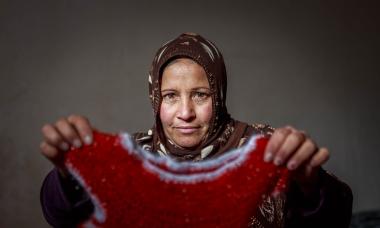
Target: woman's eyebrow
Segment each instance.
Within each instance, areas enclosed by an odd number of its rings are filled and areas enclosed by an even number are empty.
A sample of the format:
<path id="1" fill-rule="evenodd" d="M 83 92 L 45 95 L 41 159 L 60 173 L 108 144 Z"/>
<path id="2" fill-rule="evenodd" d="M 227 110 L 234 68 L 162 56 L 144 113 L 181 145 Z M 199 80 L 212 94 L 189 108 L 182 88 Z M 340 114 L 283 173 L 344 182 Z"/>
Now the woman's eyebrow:
<path id="1" fill-rule="evenodd" d="M 174 89 L 165 89 L 161 90 L 161 92 L 175 92 L 178 90 Z"/>
<path id="2" fill-rule="evenodd" d="M 209 92 L 210 88 L 204 87 L 196 87 L 191 89 L 194 91 L 197 90 L 208 90 Z"/>
<path id="3" fill-rule="evenodd" d="M 191 88 L 190 92 L 191 91 L 195 91 L 204 90 L 210 91 L 210 89 L 206 87 L 194 87 L 196 88 Z M 160 91 L 162 92 L 176 92 L 179 90 L 171 88 L 169 89 L 164 89 Z"/>

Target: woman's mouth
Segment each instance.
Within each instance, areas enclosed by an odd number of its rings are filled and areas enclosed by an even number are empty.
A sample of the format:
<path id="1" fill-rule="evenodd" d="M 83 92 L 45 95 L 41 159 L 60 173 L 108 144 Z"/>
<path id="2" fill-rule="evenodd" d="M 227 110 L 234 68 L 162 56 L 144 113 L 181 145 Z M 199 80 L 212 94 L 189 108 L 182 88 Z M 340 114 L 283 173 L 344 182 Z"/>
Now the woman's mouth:
<path id="1" fill-rule="evenodd" d="M 176 130 L 183 134 L 191 134 L 197 131 L 199 131 L 197 130 L 201 127 L 193 126 L 179 126 L 174 128 L 176 129 Z"/>

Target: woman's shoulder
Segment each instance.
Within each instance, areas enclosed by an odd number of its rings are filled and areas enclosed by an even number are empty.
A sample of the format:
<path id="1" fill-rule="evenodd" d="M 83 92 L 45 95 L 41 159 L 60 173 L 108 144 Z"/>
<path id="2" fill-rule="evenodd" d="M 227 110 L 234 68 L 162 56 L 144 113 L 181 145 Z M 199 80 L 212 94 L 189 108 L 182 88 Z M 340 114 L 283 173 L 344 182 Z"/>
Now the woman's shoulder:
<path id="1" fill-rule="evenodd" d="M 275 128 L 268 124 L 260 123 L 254 123 L 249 126 L 252 127 L 253 131 L 257 134 L 268 135 L 272 135 L 275 130 Z"/>
<path id="2" fill-rule="evenodd" d="M 144 149 L 149 151 L 150 150 L 152 145 L 151 146 L 153 139 L 153 133 L 152 129 L 147 130 L 149 131 L 143 132 L 136 132 L 131 135 L 133 140 L 140 146 Z"/>
<path id="3" fill-rule="evenodd" d="M 238 148 L 245 144 L 250 137 L 254 135 L 262 135 L 266 137 L 270 137 L 276 129 L 271 126 L 272 125 L 261 123 L 254 123 L 250 124 L 235 120 L 236 133 L 239 135 L 240 139 L 238 145 L 237 143 L 237 148 Z"/>
<path id="4" fill-rule="evenodd" d="M 243 135 L 245 135 L 242 137 L 249 137 L 253 135 L 258 135 L 271 136 L 275 130 L 276 129 L 269 124 L 263 123 L 252 123 L 250 124 L 235 120 L 237 124 L 238 125 L 245 126 L 245 131 Z"/>

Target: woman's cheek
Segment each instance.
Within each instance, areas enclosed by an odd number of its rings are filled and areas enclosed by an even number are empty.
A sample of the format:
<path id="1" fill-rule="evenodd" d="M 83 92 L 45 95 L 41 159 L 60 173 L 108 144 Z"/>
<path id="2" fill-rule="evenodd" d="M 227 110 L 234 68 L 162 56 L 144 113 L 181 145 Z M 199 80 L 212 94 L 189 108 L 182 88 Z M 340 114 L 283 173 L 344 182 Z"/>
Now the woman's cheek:
<path id="1" fill-rule="evenodd" d="M 168 126 L 172 123 L 173 115 L 169 107 L 168 106 L 167 108 L 165 104 L 161 104 L 160 111 L 160 118 L 161 122 L 164 126 Z"/>
<path id="2" fill-rule="evenodd" d="M 203 124 L 206 125 L 206 124 L 209 125 L 212 117 L 212 102 L 211 100 L 203 106 L 201 106 L 199 111 L 199 115 L 198 115 Z"/>

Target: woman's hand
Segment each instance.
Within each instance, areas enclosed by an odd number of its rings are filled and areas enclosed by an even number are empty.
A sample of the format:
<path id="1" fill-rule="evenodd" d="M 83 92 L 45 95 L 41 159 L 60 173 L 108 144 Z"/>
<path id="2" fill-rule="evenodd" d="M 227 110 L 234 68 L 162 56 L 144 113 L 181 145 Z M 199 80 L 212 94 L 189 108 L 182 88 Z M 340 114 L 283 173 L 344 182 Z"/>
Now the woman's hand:
<path id="1" fill-rule="evenodd" d="M 325 148 L 319 148 L 313 140 L 304 132 L 296 129 L 290 126 L 276 129 L 269 141 L 264 154 L 264 161 L 269 162 L 274 162 L 275 165 L 285 165 L 290 170 L 294 170 L 294 177 L 304 193 L 307 194 L 311 193 L 318 180 L 318 172 L 320 168 L 329 158 L 329 151 Z"/>
<path id="2" fill-rule="evenodd" d="M 44 139 L 41 143 L 40 146 L 41 153 L 56 166 L 62 176 L 64 177 L 68 174 L 64 164 L 64 155 L 67 150 L 72 146 L 79 148 L 84 144 L 88 145 L 92 143 L 92 128 L 89 122 L 85 117 L 78 115 L 70 115 L 69 117 L 60 119 L 54 124 L 45 124 L 42 128 L 42 132 Z"/>

